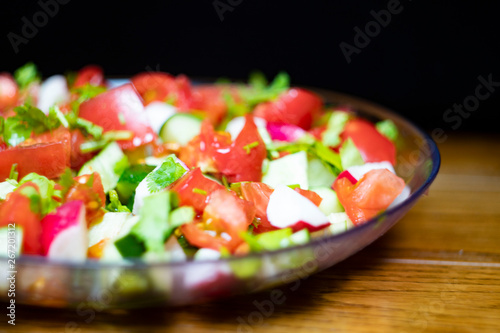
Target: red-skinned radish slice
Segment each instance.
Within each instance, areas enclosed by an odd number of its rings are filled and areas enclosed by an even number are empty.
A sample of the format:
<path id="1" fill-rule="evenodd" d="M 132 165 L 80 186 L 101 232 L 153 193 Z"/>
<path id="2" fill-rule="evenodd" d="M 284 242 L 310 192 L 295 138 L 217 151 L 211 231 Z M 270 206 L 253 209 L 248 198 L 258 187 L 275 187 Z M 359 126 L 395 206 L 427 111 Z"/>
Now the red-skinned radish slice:
<path id="1" fill-rule="evenodd" d="M 353 184 L 356 184 L 358 180 L 347 170 L 343 170 L 338 176 L 337 179 L 346 178 Z M 333 184 L 332 185 L 333 187 Z"/>
<path id="2" fill-rule="evenodd" d="M 270 135 L 273 140 L 281 141 L 292 142 L 296 141 L 307 133 L 300 127 L 295 125 L 283 123 L 268 122 L 266 128 Z"/>
<path id="3" fill-rule="evenodd" d="M 269 203 L 266 212 L 270 224 L 278 228 L 282 228 L 291 227 L 295 231 L 306 228 L 310 231 L 316 231 L 321 229 L 330 225 L 329 220 L 313 202 L 287 186 L 283 185 L 278 185 L 270 196 Z"/>
<path id="4" fill-rule="evenodd" d="M 42 234 L 41 241 L 43 254 L 50 258 L 57 259 L 85 260 L 87 255 L 88 243 L 88 234 L 87 225 L 85 217 L 85 206 L 83 202 L 78 200 L 68 202 L 59 207 L 55 212 L 47 215 L 41 220 L 42 228 Z"/>

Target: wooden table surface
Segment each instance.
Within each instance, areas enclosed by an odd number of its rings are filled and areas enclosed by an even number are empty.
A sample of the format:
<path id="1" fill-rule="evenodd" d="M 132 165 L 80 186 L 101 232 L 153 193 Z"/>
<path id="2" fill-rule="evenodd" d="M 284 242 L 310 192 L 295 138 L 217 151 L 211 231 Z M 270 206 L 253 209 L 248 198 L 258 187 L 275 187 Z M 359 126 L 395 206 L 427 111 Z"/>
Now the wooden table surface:
<path id="1" fill-rule="evenodd" d="M 442 156 L 441 170 L 427 197 L 423 198 L 395 227 L 373 244 L 354 256 L 335 266 L 296 284 L 280 287 L 286 298 L 284 303 L 264 311 L 264 315 L 260 315 L 255 305 L 269 299 L 269 291 L 200 305 L 177 308 L 158 308 L 108 313 L 98 312 L 90 322 L 85 321 L 89 316 L 79 316 L 75 310 L 63 310 L 29 307 L 18 307 L 15 328 L 6 325 L 5 316 L 0 323 L 0 330 L 16 332 L 164 332 L 176 331 L 189 332 L 206 331 L 251 332 L 307 332 L 320 331 L 345 332 L 500 332 L 500 136 L 470 135 L 453 135 L 439 145 Z M 74 329 L 68 323 L 72 322 L 79 326 Z"/>

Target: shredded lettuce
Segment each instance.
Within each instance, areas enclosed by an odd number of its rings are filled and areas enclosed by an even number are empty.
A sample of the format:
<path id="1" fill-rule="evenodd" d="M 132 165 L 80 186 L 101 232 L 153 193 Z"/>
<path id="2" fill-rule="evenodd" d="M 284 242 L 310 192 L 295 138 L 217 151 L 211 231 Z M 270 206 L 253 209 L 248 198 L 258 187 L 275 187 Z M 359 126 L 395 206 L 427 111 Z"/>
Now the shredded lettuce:
<path id="1" fill-rule="evenodd" d="M 40 199 L 40 212 L 42 216 L 47 214 L 51 212 L 61 204 L 55 199 L 59 196 L 55 189 L 55 182 L 45 177 L 35 173 L 31 173 L 20 179 L 19 186 L 27 182 L 33 182 L 38 186 Z"/>
<path id="2" fill-rule="evenodd" d="M 379 133 L 380 133 L 385 136 L 390 140 L 394 142 L 397 138 L 399 134 L 397 127 L 392 120 L 388 119 L 382 121 L 380 121 L 375 124 L 375 126 Z"/>
<path id="3" fill-rule="evenodd" d="M 325 131 L 322 136 L 322 141 L 326 146 L 330 146 L 334 147 L 338 146 L 341 142 L 340 134 L 341 134 L 350 116 L 346 112 L 338 111 L 333 111 L 330 116 L 328 120 L 327 127 Z"/>
<path id="4" fill-rule="evenodd" d="M 365 163 L 359 151 L 350 137 L 346 140 L 345 140 L 340 149 L 340 156 L 343 168 L 346 169 L 352 166 L 361 165 Z"/>

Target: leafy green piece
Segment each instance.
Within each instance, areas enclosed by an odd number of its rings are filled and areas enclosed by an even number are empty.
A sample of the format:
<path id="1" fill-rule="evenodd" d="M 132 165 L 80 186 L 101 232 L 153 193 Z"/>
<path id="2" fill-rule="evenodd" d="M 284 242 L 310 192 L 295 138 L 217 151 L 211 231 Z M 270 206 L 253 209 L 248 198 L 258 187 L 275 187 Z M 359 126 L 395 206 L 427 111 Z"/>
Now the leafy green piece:
<path id="1" fill-rule="evenodd" d="M 76 94 L 79 96 L 76 102 L 78 105 L 87 100 L 93 98 L 106 91 L 107 89 L 106 87 L 100 86 L 95 86 L 88 83 L 83 86 L 78 87 L 74 88 L 71 89 L 71 92 Z"/>
<path id="2" fill-rule="evenodd" d="M 18 181 L 19 173 L 17 169 L 18 164 L 17 163 L 13 163 L 15 164 L 12 164 L 10 172 L 8 178 L 13 180 Z"/>
<path id="3" fill-rule="evenodd" d="M 5 143 L 10 146 L 16 146 L 21 143 L 28 139 L 31 135 L 31 129 L 25 124 L 21 122 L 15 117 L 9 117 L 4 121 L 3 139 Z"/>
<path id="4" fill-rule="evenodd" d="M 250 75 L 248 82 L 250 85 L 256 89 L 265 89 L 268 84 L 268 82 L 264 74 L 260 71 L 253 71 Z"/>
<path id="5" fill-rule="evenodd" d="M 342 162 L 342 168 L 346 169 L 352 166 L 361 165 L 365 164 L 362 158 L 361 154 L 355 145 L 351 138 L 347 138 L 342 145 L 339 151 L 340 153 L 340 158 Z"/>
<path id="6" fill-rule="evenodd" d="M 345 112 L 339 111 L 335 111 L 331 113 L 331 114 L 328 120 L 327 127 L 325 131 L 322 136 L 322 141 L 326 146 L 330 146 L 334 147 L 338 146 L 341 142 L 340 136 L 350 116 Z"/>
<path id="7" fill-rule="evenodd" d="M 310 238 L 308 231 L 305 229 L 294 233 L 290 227 L 281 229 L 255 235 L 248 232 L 241 234 L 242 238 L 248 243 L 252 252 L 271 251 L 287 247 L 306 243 Z"/>
<path id="8" fill-rule="evenodd" d="M 92 152 L 103 149 L 105 147 L 110 143 L 114 141 L 123 140 L 130 140 L 133 136 L 133 132 L 125 130 L 118 130 L 114 131 L 109 131 L 101 135 L 101 139 L 97 140 L 92 140 L 84 142 L 80 146 L 80 150 L 84 153 Z M 90 126 L 99 127 L 102 132 L 102 129 L 100 127 L 89 122 L 92 125 Z M 95 127 L 95 131 L 97 132 L 100 130 Z"/>
<path id="9" fill-rule="evenodd" d="M 10 146 L 15 146 L 23 142 L 30 137 L 32 132 L 38 134 L 55 129 L 61 124 L 56 113 L 51 113 L 47 116 L 39 109 L 28 104 L 14 108 L 16 115 L 6 119 L 4 123 L 3 133 L 4 141 Z"/>
<path id="10" fill-rule="evenodd" d="M 41 77 L 36 66 L 33 62 L 29 62 L 24 65 L 16 70 L 14 73 L 14 77 L 20 88 L 22 90 L 34 82 L 40 81 Z"/>
<path id="11" fill-rule="evenodd" d="M 312 139 L 308 136 L 303 136 L 309 138 L 300 143 L 300 140 L 294 143 L 287 143 L 277 147 L 277 151 L 287 152 L 293 154 L 302 151 L 306 151 L 310 155 L 319 159 L 333 174 L 337 175 L 343 170 L 341 160 L 339 154 L 336 153 L 319 141 Z"/>
<path id="12" fill-rule="evenodd" d="M 31 182 L 35 183 L 38 187 L 39 191 L 40 203 L 40 212 L 43 216 L 51 212 L 59 206 L 59 202 L 55 200 L 56 193 L 55 188 L 55 182 L 47 178 L 36 173 L 31 173 L 20 179 L 19 186 L 27 182 Z"/>
<path id="13" fill-rule="evenodd" d="M 32 186 L 28 186 L 21 189 L 20 188 L 20 193 L 26 197 L 30 200 L 30 209 L 33 213 L 37 214 L 41 214 L 42 210 L 42 207 L 41 203 L 42 201 L 40 193 L 33 187 Z"/>
<path id="14" fill-rule="evenodd" d="M 176 162 L 173 156 L 169 156 L 162 164 L 161 166 L 150 173 L 145 179 L 147 183 L 149 193 L 155 193 L 160 191 L 164 189 L 171 184 L 176 180 L 182 176 L 186 171 L 182 165 Z"/>
<path id="15" fill-rule="evenodd" d="M 130 210 L 120 202 L 117 192 L 114 190 L 110 190 L 109 194 L 108 192 L 110 202 L 106 207 L 107 210 L 113 212 L 130 212 Z"/>
<path id="16" fill-rule="evenodd" d="M 203 195 L 207 196 L 205 195 L 207 195 L 207 191 L 197 188 L 193 188 L 192 192 L 195 193 Z"/>
<path id="17" fill-rule="evenodd" d="M 57 105 L 56 105 L 49 108 L 49 117 L 53 118 L 57 118 L 59 120 L 60 124 L 66 128 L 68 128 L 71 126 L 70 125 L 65 115 L 62 113 Z"/>
<path id="18" fill-rule="evenodd" d="M 323 144 L 321 142 L 317 141 L 314 145 L 315 154 L 318 158 L 337 169 L 337 171 L 343 170 L 342 169 L 341 157 L 339 155 Z"/>
<path id="19" fill-rule="evenodd" d="M 77 78 L 78 74 L 76 71 L 68 71 L 64 73 L 64 75 L 66 79 L 68 87 L 72 87 L 74 84 Z"/>
<path id="20" fill-rule="evenodd" d="M 252 142 L 244 146 L 243 149 L 245 150 L 246 154 L 250 154 L 252 149 L 257 147 L 259 144 L 259 142 L 257 141 L 253 141 L 255 142 Z"/>
<path id="21" fill-rule="evenodd" d="M 397 127 L 393 121 L 389 119 L 385 119 L 387 120 L 380 121 L 375 124 L 375 126 L 378 132 L 385 136 L 390 140 L 394 142 L 397 138 L 399 134 Z"/>
<path id="22" fill-rule="evenodd" d="M 116 189 L 119 196 L 120 200 L 128 205 L 133 200 L 134 192 L 137 187 L 140 183 L 149 173 L 153 171 L 155 167 L 153 166 L 142 164 L 137 164 L 131 166 L 127 168 L 122 172 L 117 184 Z"/>
<path id="23" fill-rule="evenodd" d="M 287 73 L 281 71 L 274 79 L 269 86 L 262 85 L 264 82 L 261 77 L 255 77 L 251 78 L 250 86 L 241 88 L 239 90 L 240 95 L 244 102 L 251 108 L 256 105 L 260 103 L 273 100 L 278 97 L 281 93 L 289 88 L 290 79 Z"/>
<path id="24" fill-rule="evenodd" d="M 66 168 L 64 172 L 60 177 L 58 183 L 62 188 L 60 191 L 61 195 L 59 196 L 64 197 L 69 190 L 75 183 L 72 172 L 70 168 Z"/>

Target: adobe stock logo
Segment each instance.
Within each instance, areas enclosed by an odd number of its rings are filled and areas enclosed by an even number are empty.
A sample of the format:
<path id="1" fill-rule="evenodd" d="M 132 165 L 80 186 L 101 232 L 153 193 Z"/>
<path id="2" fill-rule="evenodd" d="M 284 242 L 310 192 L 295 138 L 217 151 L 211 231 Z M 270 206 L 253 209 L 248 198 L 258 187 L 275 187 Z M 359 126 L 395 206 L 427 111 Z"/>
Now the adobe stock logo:
<path id="1" fill-rule="evenodd" d="M 358 54 L 371 43 L 372 39 L 376 37 L 381 33 L 382 29 L 387 27 L 391 23 L 393 15 L 400 14 L 404 9 L 399 0 L 389 0 L 387 4 L 387 9 L 384 9 L 377 11 L 371 9 L 370 14 L 374 19 L 366 23 L 363 30 L 356 25 L 353 29 L 355 33 L 353 40 L 353 45 L 343 41 L 339 45 L 340 48 L 348 64 L 352 63 L 352 57 L 354 54 Z"/>
<path id="2" fill-rule="evenodd" d="M 26 44 L 38 34 L 40 28 L 45 27 L 48 23 L 50 18 L 54 17 L 58 14 L 60 5 L 68 4 L 71 0 L 39 0 L 37 3 L 41 9 L 37 11 L 32 15 L 31 20 L 24 16 L 21 19 L 23 24 L 20 33 L 10 32 L 6 35 L 16 55 L 17 54 L 21 45 Z"/>
<path id="3" fill-rule="evenodd" d="M 225 17 L 224 16 L 226 12 L 233 12 L 236 7 L 240 5 L 243 1 L 244 0 L 213 0 L 212 4 L 221 22 L 224 21 Z"/>

